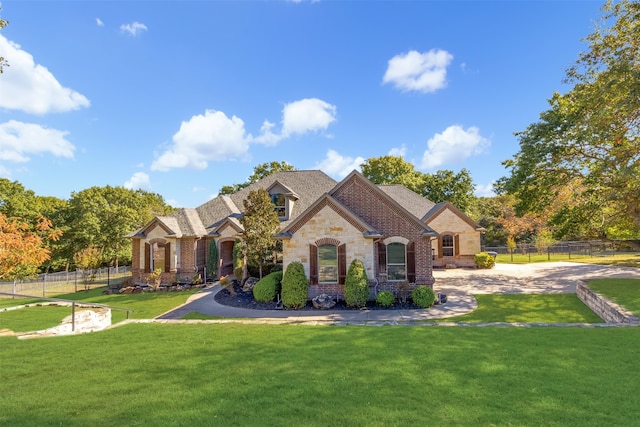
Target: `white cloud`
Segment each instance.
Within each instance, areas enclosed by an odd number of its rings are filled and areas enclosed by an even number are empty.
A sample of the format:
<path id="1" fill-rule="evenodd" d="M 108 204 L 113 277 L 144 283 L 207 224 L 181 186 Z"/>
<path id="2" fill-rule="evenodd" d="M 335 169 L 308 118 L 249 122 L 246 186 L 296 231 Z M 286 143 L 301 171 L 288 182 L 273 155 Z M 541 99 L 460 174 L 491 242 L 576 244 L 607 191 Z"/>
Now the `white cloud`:
<path id="1" fill-rule="evenodd" d="M 402 144 L 399 148 L 397 147 L 392 148 L 388 153 L 388 155 L 392 156 L 405 157 L 407 150 L 406 145 Z"/>
<path id="2" fill-rule="evenodd" d="M 5 68 L 2 77 L 2 83 L 0 87 L 0 108 L 5 108 L 11 110 L 20 110 L 32 114 L 44 114 L 52 112 L 62 112 L 74 110 L 84 107 L 88 107 L 90 103 L 86 97 L 72 89 L 63 87 L 46 67 L 36 64 L 32 55 L 21 49 L 20 45 L 10 41 L 0 34 L 0 56 L 10 59 L 10 66 Z"/>
<path id="3" fill-rule="evenodd" d="M 173 168 L 191 167 L 197 169 L 205 169 L 210 161 L 221 161 L 242 158 L 247 154 L 250 139 L 250 135 L 246 135 L 243 121 L 235 116 L 228 118 L 222 111 L 207 110 L 204 115 L 196 115 L 186 122 L 182 122 L 179 130 L 174 134 L 172 146 L 159 156 L 151 165 L 152 170 L 166 171 Z"/>
<path id="4" fill-rule="evenodd" d="M 476 184 L 474 193 L 476 197 L 493 197 L 497 195 L 494 191 L 493 186 L 495 182 L 496 181 L 493 181 L 488 184 Z"/>
<path id="5" fill-rule="evenodd" d="M 124 187 L 128 189 L 147 189 L 147 190 L 151 188 L 150 177 L 146 173 L 142 172 L 137 172 L 132 175 L 130 179 L 124 183 Z"/>
<path id="6" fill-rule="evenodd" d="M 120 28 L 122 32 L 125 32 L 130 34 L 130 35 L 135 37 L 139 32 L 148 30 L 145 24 L 136 21 L 130 24 L 123 24 Z"/>
<path id="7" fill-rule="evenodd" d="M 477 155 L 483 152 L 490 144 L 489 140 L 481 136 L 477 127 L 470 127 L 466 130 L 457 125 L 450 126 L 441 133 L 436 133 L 427 143 L 427 149 L 424 153 L 422 161 L 421 168 L 426 169 L 431 169 L 449 163 L 460 163 L 470 156 Z"/>
<path id="8" fill-rule="evenodd" d="M 355 169 L 356 170 L 360 171 L 360 165 L 366 160 L 362 157 L 358 157 L 354 158 L 340 155 L 336 150 L 329 149 L 325 158 L 316 164 L 313 169 L 320 169 L 328 175 L 340 180 L 343 178 Z"/>
<path id="9" fill-rule="evenodd" d="M 258 137 L 253 138 L 253 142 L 260 143 L 266 145 L 275 145 L 281 140 L 296 134 L 300 135 L 305 133 L 323 131 L 327 129 L 329 125 L 336 120 L 336 107 L 322 100 L 315 98 L 308 98 L 286 104 L 282 111 L 282 128 L 280 133 L 273 133 L 274 124 L 266 120 L 263 123 Z"/>
<path id="10" fill-rule="evenodd" d="M 383 83 L 391 83 L 397 88 L 404 91 L 417 91 L 425 93 L 429 93 L 445 87 L 447 83 L 446 79 L 447 67 L 453 59 L 453 55 L 444 50 L 437 49 L 433 49 L 423 54 L 413 50 L 405 54 L 398 54 L 388 61 L 388 67 L 383 78 Z"/>
<path id="11" fill-rule="evenodd" d="M 329 125 L 336 120 L 336 107 L 322 100 L 315 98 L 308 98 L 286 104 L 283 110 L 282 133 L 285 137 L 295 134 L 303 134 L 309 132 L 326 130 Z"/>
<path id="12" fill-rule="evenodd" d="M 103 22 L 100 18 L 96 18 L 96 24 L 100 27 L 104 27 L 104 23 Z"/>
<path id="13" fill-rule="evenodd" d="M 22 163 L 30 161 L 29 155 L 49 153 L 57 157 L 73 158 L 73 154 L 75 147 L 68 141 L 65 138 L 69 132 L 46 128 L 39 125 L 10 120 L 10 121 L 0 124 L 0 160 Z"/>

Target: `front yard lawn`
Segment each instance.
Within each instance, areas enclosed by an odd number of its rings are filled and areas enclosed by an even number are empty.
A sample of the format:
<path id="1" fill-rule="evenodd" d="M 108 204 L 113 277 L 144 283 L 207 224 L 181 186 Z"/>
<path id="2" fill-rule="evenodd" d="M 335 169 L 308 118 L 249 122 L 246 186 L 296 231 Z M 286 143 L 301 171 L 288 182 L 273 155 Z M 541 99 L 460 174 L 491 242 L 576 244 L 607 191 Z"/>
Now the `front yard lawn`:
<path id="1" fill-rule="evenodd" d="M 0 329 L 9 329 L 15 332 L 24 332 L 40 330 L 54 327 L 60 324 L 63 319 L 71 314 L 71 307 L 55 306 L 33 306 L 4 312 L 0 312 Z"/>
<path id="2" fill-rule="evenodd" d="M 640 280 L 636 279 L 599 279 L 589 281 L 588 286 L 594 291 L 615 302 L 630 311 L 637 316 L 640 316 Z"/>
<path id="3" fill-rule="evenodd" d="M 157 292 L 103 295 L 104 287 L 86 291 L 57 295 L 56 298 L 86 302 L 92 302 L 120 308 L 131 309 L 129 317 L 135 319 L 151 319 L 179 305 L 185 303 L 187 299 L 200 289 L 194 289 L 176 292 Z M 45 301 L 41 299 L 17 299 L 6 298 L 0 300 L 0 308 Z M 18 310 L 23 312 L 20 316 L 25 316 L 32 321 L 38 321 L 39 317 L 51 307 L 42 307 L 41 311 Z M 112 322 L 116 323 L 126 319 L 126 311 L 112 310 Z M 71 314 L 71 307 L 65 307 L 66 314 L 61 316 L 59 320 Z M 2 317 L 0 317 L 0 327 L 12 328 L 8 326 L 2 326 Z M 6 313 L 16 313 L 12 311 Z"/>
<path id="4" fill-rule="evenodd" d="M 441 426 L 480 425 L 577 425 L 581 426 L 636 425 L 640 415 L 640 365 L 637 360 L 640 328 L 476 328 L 415 326 L 357 327 L 274 325 L 246 325 L 132 324 L 93 334 L 21 341 L 10 337 L 0 338 L 0 425 L 23 426 L 41 425 L 94 426 L 149 425 L 178 426 L 321 426 L 333 425 L 370 426 L 434 425 Z"/>
<path id="5" fill-rule="evenodd" d="M 474 295 L 478 303 L 478 309 L 468 314 L 442 320 L 460 322 L 517 322 L 540 323 L 602 323 L 603 321 L 574 294 L 491 294 L 487 295 Z"/>

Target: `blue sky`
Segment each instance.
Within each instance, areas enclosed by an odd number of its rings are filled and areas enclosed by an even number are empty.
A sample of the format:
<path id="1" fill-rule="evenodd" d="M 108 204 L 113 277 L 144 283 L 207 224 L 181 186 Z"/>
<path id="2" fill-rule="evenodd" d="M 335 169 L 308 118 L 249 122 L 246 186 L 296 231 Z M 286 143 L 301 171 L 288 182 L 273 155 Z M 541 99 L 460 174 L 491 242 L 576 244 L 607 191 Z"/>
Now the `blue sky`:
<path id="1" fill-rule="evenodd" d="M 215 196 L 223 185 L 244 182 L 258 163 L 284 160 L 300 169 L 321 169 L 338 181 L 367 158 L 398 154 L 424 172 L 469 169 L 479 195 L 487 195 L 492 182 L 506 174 L 501 162 L 519 151 L 515 133 L 536 120 L 554 91 L 567 91 L 562 82 L 566 69 L 586 47 L 581 40 L 593 31 L 602 2 L 589 1 L 170 1 L 55 1 L 3 0 L 0 16 L 10 22 L 0 35 L 0 53 L 10 64 L 0 76 L 0 176 L 18 181 L 38 194 L 68 199 L 72 192 L 95 186 L 124 186 L 157 192 L 176 207 L 195 207 Z"/>

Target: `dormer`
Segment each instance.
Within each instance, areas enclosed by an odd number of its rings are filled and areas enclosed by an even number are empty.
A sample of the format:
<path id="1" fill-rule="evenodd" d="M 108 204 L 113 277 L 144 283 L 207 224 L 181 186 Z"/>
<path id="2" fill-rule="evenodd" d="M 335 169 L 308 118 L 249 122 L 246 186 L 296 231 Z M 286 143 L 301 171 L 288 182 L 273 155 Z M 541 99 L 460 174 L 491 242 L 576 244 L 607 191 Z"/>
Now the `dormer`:
<path id="1" fill-rule="evenodd" d="M 276 180 L 267 190 L 275 207 L 275 209 L 281 221 L 286 221 L 290 219 L 295 201 L 299 199 L 299 196 L 287 186 Z"/>

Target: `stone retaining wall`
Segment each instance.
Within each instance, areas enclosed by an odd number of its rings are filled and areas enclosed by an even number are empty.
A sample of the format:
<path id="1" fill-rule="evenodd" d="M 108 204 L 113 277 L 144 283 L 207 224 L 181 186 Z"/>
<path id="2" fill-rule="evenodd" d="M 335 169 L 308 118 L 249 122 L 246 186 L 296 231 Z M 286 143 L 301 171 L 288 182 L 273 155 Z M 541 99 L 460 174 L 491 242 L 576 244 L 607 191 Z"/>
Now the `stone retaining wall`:
<path id="1" fill-rule="evenodd" d="M 640 325 L 640 319 L 627 310 L 590 289 L 585 281 L 578 281 L 576 289 L 576 293 L 579 299 L 583 302 L 599 316 L 608 323 L 635 325 Z"/>

